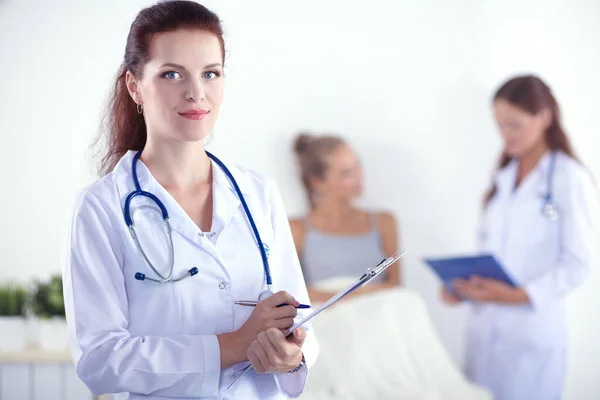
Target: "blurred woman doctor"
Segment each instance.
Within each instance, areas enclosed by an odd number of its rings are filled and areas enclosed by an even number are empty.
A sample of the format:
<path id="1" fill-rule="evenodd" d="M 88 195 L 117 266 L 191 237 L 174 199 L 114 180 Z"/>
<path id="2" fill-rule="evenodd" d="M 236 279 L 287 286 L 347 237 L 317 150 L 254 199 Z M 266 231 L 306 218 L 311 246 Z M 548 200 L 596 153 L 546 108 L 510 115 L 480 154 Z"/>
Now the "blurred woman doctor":
<path id="1" fill-rule="evenodd" d="M 566 339 L 565 295 L 584 281 L 592 263 L 594 243 L 594 222 L 598 203 L 592 180 L 575 157 L 566 134 L 561 125 L 559 107 L 549 87 L 539 77 L 521 76 L 510 80 L 498 89 L 494 97 L 493 108 L 505 145 L 493 187 L 487 195 L 479 240 L 479 251 L 494 255 L 517 283 L 516 289 L 498 281 L 476 277 L 453 283 L 457 296 L 442 289 L 443 299 L 449 303 L 458 303 L 462 298 L 470 300 L 467 333 L 467 373 L 472 381 L 488 388 L 497 400 L 553 400 L 561 398 L 564 380 Z"/>

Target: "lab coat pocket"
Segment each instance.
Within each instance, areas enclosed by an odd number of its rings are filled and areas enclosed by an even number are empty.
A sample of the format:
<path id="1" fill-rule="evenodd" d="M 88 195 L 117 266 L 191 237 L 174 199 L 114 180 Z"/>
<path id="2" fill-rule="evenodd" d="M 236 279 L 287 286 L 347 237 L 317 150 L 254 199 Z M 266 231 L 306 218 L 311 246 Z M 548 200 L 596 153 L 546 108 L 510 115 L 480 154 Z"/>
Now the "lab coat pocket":
<path id="1" fill-rule="evenodd" d="M 231 294 L 231 287 L 226 273 L 218 259 L 214 255 L 203 249 L 187 243 L 178 251 L 180 263 L 184 263 L 177 268 L 182 271 L 197 267 L 197 274 L 174 284 L 177 288 L 176 296 L 178 297 L 179 306 L 182 317 L 181 326 L 185 334 L 215 334 L 230 330 L 232 325 L 232 310 L 233 298 Z"/>
<path id="2" fill-rule="evenodd" d="M 536 202 L 535 207 L 531 206 L 531 212 L 523 217 L 520 231 L 515 232 L 509 248 L 510 264 L 516 266 L 517 271 L 516 275 L 520 283 L 528 282 L 538 276 L 544 271 L 553 266 L 556 261 L 561 248 L 560 237 L 560 228 L 562 222 L 549 219 L 540 211 L 541 203 Z"/>
<path id="3" fill-rule="evenodd" d="M 561 334 L 560 313 L 554 313 L 549 310 L 545 310 L 537 311 L 528 306 L 507 306 L 503 308 L 501 317 L 496 318 L 496 334 L 499 340 L 511 342 L 516 346 L 524 346 L 530 348 L 546 348 L 552 346 L 556 340 Z"/>
<path id="4" fill-rule="evenodd" d="M 181 316 L 179 302 L 175 292 L 175 285 L 168 283 L 159 283 L 146 280 L 136 280 L 136 274 L 141 273 L 159 280 L 135 245 L 130 245 L 125 255 L 125 260 L 123 271 L 126 289 L 129 320 L 129 329 L 132 334 L 141 335 L 164 335 L 175 334 L 180 326 Z M 127 231 L 128 239 L 132 240 Z"/>

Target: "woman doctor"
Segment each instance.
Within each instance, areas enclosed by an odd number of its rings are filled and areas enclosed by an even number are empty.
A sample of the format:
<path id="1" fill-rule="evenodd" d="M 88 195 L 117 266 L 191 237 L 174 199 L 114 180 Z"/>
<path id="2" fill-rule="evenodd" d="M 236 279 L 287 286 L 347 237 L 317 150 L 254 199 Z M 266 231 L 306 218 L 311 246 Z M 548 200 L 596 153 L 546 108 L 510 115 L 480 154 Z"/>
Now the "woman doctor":
<path id="1" fill-rule="evenodd" d="M 223 97 L 224 46 L 219 17 L 193 1 L 167 1 L 142 10 L 131 26 L 123 61 L 110 102 L 104 176 L 82 192 L 74 208 L 64 275 L 65 299 L 71 346 L 78 375 L 94 393 L 120 393 L 116 399 L 165 399 L 169 398 L 220 399 L 280 399 L 300 396 L 306 383 L 308 367 L 315 362 L 318 346 L 311 331 L 300 328 L 286 338 L 285 334 L 300 311 L 295 306 L 309 301 L 284 208 L 275 182 L 254 172 L 225 163 L 205 153 L 204 140 L 214 127 Z M 231 385 L 250 362 L 254 370 Z M 237 305 L 235 301 L 260 301 L 257 306 Z M 269 297 L 268 287 L 276 293 Z"/>
<path id="2" fill-rule="evenodd" d="M 505 145 L 495 182 L 485 201 L 485 210 L 479 243 L 481 253 L 492 253 L 516 281 L 517 287 L 513 288 L 499 281 L 475 277 L 453 283 L 457 298 L 442 288 L 442 295 L 446 302 L 455 303 L 461 298 L 470 299 L 467 335 L 467 375 L 475 382 L 488 388 L 497 400 L 556 400 L 561 398 L 564 383 L 566 338 L 565 295 L 583 282 L 591 267 L 594 242 L 593 222 L 597 209 L 597 198 L 591 178 L 575 157 L 561 123 L 558 105 L 548 86 L 535 76 L 520 76 L 510 80 L 500 87 L 494 97 L 493 108 Z"/>

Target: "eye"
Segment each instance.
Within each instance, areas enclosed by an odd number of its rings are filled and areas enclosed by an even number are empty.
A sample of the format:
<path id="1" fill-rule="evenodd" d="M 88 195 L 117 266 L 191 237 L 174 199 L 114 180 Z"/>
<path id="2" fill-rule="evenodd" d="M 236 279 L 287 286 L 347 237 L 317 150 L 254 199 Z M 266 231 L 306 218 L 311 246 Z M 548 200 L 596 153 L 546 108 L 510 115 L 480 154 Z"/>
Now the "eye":
<path id="1" fill-rule="evenodd" d="M 341 176 L 344 178 L 352 177 L 353 173 L 352 169 L 350 169 L 346 168 L 341 171 Z"/>
<path id="2" fill-rule="evenodd" d="M 181 78 L 181 74 L 179 72 L 173 71 L 168 71 L 164 73 L 161 76 L 169 80 L 172 80 Z"/>
<path id="3" fill-rule="evenodd" d="M 212 80 L 217 78 L 220 76 L 219 72 L 215 71 L 205 71 L 202 75 L 204 79 Z"/>

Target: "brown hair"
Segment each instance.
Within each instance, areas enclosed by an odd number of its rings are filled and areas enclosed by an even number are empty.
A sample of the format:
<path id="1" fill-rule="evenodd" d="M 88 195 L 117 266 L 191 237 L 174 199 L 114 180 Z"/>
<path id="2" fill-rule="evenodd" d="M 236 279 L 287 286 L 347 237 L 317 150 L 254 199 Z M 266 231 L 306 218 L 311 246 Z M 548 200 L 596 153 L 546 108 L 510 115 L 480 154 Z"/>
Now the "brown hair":
<path id="1" fill-rule="evenodd" d="M 320 179 L 324 177 L 328 167 L 327 160 L 328 156 L 337 148 L 347 142 L 337 136 L 329 135 L 316 136 L 307 132 L 302 132 L 297 135 L 294 145 L 294 150 L 296 154 L 300 170 L 301 178 L 302 183 L 306 191 L 307 196 L 311 209 L 315 204 L 315 193 L 312 184 L 312 179 Z"/>
<path id="2" fill-rule="evenodd" d="M 126 74 L 129 70 L 135 77 L 141 77 L 144 66 L 150 57 L 150 47 L 154 35 L 188 28 L 203 30 L 214 34 L 220 41 L 224 64 L 225 50 L 221 22 L 217 15 L 200 4 L 193 1 L 177 0 L 166 0 L 141 10 L 131 25 L 126 44 L 123 62 L 119 69 L 113 89 L 108 101 L 103 123 L 95 142 L 100 148 L 100 157 L 99 174 L 104 175 L 110 172 L 122 156 L 129 150 L 141 150 L 145 146 L 147 133 L 143 116 L 137 112 L 137 105 L 130 96 L 126 86 Z"/>
<path id="3" fill-rule="evenodd" d="M 560 150 L 573 159 L 577 159 L 574 153 L 567 135 L 561 124 L 560 111 L 559 106 L 550 88 L 540 78 L 533 75 L 516 76 L 504 83 L 496 92 L 493 99 L 494 101 L 502 99 L 532 115 L 536 114 L 544 109 L 548 109 L 552 115 L 552 120 L 544 135 L 547 146 L 552 150 Z M 503 152 L 500 157 L 497 169 L 503 169 L 512 159 L 507 153 Z M 484 204 L 488 204 L 495 194 L 497 189 L 495 182 L 485 196 Z"/>

